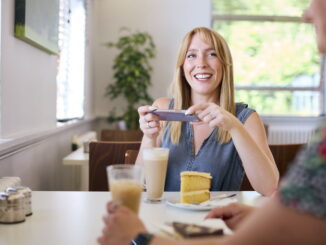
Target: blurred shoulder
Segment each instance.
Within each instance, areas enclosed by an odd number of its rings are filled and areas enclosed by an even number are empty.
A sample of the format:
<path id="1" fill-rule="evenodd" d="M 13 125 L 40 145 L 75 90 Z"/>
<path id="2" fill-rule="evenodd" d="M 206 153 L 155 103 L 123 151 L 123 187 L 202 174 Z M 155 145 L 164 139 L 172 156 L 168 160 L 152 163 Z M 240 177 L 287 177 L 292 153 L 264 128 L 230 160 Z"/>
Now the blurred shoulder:
<path id="1" fill-rule="evenodd" d="M 153 106 L 154 106 L 160 109 L 168 109 L 169 107 L 169 103 L 170 105 L 171 98 L 166 97 L 163 97 L 156 99 L 153 104 Z"/>

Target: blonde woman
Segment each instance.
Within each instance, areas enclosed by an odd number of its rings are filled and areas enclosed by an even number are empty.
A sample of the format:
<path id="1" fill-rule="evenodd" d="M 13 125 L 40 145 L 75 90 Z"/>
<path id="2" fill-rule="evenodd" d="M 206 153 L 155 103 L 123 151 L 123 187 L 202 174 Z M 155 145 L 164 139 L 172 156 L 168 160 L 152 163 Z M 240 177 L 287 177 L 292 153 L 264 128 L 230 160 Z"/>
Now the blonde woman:
<path id="1" fill-rule="evenodd" d="M 158 147 L 168 147 L 170 152 L 165 187 L 165 191 L 180 191 L 180 171 L 198 171 L 211 173 L 213 177 L 211 191 L 239 191 L 245 172 L 254 189 L 264 195 L 270 195 L 277 189 L 279 174 L 272 155 L 269 149 L 263 124 L 261 119 L 255 111 L 244 104 L 234 102 L 234 91 L 232 59 L 228 46 L 222 36 L 216 32 L 207 28 L 201 27 L 194 29 L 187 33 L 182 42 L 178 56 L 174 80 L 172 84 L 172 98 L 160 98 L 155 101 L 152 106 L 143 106 L 138 109 L 140 117 L 140 127 L 144 134 L 142 141 L 141 148 Z M 169 109 L 187 109 L 189 114 L 196 114 L 201 121 L 196 123 L 182 122 L 174 122 L 164 123 L 156 116 L 149 112 L 155 109 Z M 137 164 L 142 164 L 141 154 L 138 155 Z"/>

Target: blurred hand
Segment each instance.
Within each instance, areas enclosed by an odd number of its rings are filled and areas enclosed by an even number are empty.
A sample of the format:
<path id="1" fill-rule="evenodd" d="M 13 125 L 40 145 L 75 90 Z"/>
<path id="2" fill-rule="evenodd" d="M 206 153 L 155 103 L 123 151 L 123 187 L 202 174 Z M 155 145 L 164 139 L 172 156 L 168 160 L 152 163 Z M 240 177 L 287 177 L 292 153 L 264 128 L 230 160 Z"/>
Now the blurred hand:
<path id="1" fill-rule="evenodd" d="M 241 124 L 239 120 L 233 115 L 232 114 L 221 107 L 214 103 L 203 103 L 201 104 L 197 104 L 192 106 L 188 108 L 186 114 L 196 114 L 202 121 L 206 123 L 211 127 L 219 127 L 223 129 L 224 130 L 228 131 L 234 127 L 239 124 Z"/>
<path id="2" fill-rule="evenodd" d="M 117 205 L 113 202 L 109 202 L 107 205 L 107 215 L 102 218 L 105 224 L 104 228 L 102 230 L 102 235 L 98 239 L 98 243 L 102 245 L 120 245 L 130 244 L 132 239 L 135 238 L 138 233 L 143 233 L 147 231 L 144 225 L 137 215 L 128 208 L 121 205 Z"/>
<path id="3" fill-rule="evenodd" d="M 246 205 L 237 203 L 232 203 L 226 206 L 215 208 L 209 212 L 205 218 L 205 219 L 214 218 L 221 218 L 226 224 L 230 229 L 235 230 L 244 219 L 251 213 L 255 210 L 255 208 L 251 206 Z"/>
<path id="4" fill-rule="evenodd" d="M 138 108 L 139 118 L 140 116 L 139 122 L 140 128 L 144 134 L 144 136 L 147 136 L 148 138 L 155 139 L 157 138 L 161 129 L 159 118 L 155 115 L 151 113 L 148 113 L 156 109 L 155 107 L 146 105 L 147 106 L 142 106 Z"/>

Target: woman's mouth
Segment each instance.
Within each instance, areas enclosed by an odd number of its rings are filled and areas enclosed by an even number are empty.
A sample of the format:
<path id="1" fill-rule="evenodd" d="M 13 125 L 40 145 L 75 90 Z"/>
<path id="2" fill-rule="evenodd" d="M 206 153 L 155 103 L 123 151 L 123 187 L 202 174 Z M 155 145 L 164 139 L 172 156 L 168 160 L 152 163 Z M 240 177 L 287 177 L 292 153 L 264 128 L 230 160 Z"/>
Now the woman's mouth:
<path id="1" fill-rule="evenodd" d="M 204 73 L 197 73 L 199 74 L 195 74 L 194 77 L 196 79 L 201 81 L 210 79 L 212 76 L 212 74 Z"/>

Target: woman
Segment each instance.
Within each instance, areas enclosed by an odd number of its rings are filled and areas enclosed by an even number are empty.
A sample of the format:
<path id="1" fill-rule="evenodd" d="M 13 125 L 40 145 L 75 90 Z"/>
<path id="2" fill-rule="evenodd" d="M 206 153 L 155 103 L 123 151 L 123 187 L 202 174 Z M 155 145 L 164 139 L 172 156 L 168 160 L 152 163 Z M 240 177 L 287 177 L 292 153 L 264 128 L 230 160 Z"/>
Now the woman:
<path id="1" fill-rule="evenodd" d="M 172 87 L 173 98 L 160 98 L 155 101 L 152 106 L 143 106 L 138 109 L 140 120 L 140 127 L 144 134 L 141 149 L 152 147 L 165 147 L 170 149 L 170 153 L 166 178 L 165 191 L 180 191 L 180 171 L 198 171 L 211 173 L 213 177 L 212 184 L 212 191 L 226 191 L 239 190 L 245 172 L 254 189 L 264 195 L 270 195 L 278 186 L 279 174 L 272 155 L 268 146 L 267 139 L 262 121 L 258 114 L 244 104 L 234 103 L 234 92 L 232 62 L 230 51 L 224 39 L 216 32 L 204 27 L 194 29 L 187 33 L 182 43 L 179 53 L 176 68 L 175 77 Z M 201 121 L 196 123 L 182 122 L 163 123 L 159 121 L 158 117 L 149 112 L 158 109 L 172 108 L 177 110 L 188 109 L 187 113 L 197 115 Z M 141 154 L 139 154 L 136 164 L 141 164 Z"/>

